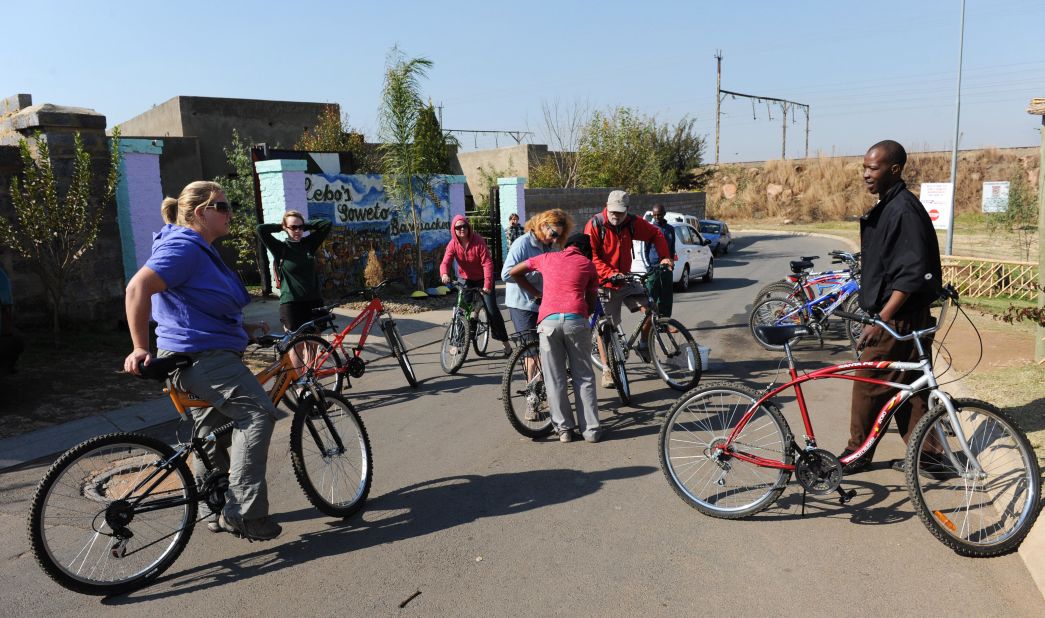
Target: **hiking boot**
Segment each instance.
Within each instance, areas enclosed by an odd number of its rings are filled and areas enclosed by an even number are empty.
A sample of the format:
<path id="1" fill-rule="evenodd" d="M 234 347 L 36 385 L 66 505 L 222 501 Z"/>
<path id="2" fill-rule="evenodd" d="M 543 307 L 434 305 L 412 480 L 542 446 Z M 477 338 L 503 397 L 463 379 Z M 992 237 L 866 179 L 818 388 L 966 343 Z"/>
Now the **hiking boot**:
<path id="1" fill-rule="evenodd" d="M 223 513 L 219 516 L 218 523 L 221 528 L 237 537 L 244 538 L 250 541 L 267 541 L 277 537 L 282 533 L 282 528 L 268 516 L 252 519 L 245 519 L 235 516 L 227 516 Z"/>
<path id="2" fill-rule="evenodd" d="M 612 375 L 609 369 L 605 369 L 602 373 L 601 382 L 601 386 L 605 388 L 614 388 L 614 384 Z"/>

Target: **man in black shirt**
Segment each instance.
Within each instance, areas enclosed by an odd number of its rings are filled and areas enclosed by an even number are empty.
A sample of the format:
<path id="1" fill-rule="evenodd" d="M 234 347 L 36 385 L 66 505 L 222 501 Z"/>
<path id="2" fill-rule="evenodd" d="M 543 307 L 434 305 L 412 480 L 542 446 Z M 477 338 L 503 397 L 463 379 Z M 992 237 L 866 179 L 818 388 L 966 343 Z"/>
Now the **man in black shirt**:
<path id="1" fill-rule="evenodd" d="M 887 139 L 872 146 L 865 155 L 863 177 L 867 191 L 879 195 L 879 202 L 860 219 L 862 261 L 860 303 L 863 310 L 880 318 L 901 334 L 928 327 L 931 323 L 930 304 L 938 298 L 941 285 L 941 264 L 938 241 L 929 216 L 920 202 L 906 187 L 902 177 L 907 154 L 899 143 Z M 879 412 L 895 392 L 890 387 L 854 381 L 851 412 L 850 439 L 842 457 L 855 453 L 869 434 Z M 860 337 L 861 361 L 918 361 L 913 341 L 898 342 L 877 326 L 866 326 Z M 898 429 L 906 443 L 917 421 L 926 413 L 927 396 L 915 395 L 895 413 Z M 854 374 L 898 383 L 910 383 L 921 375 L 911 372 L 895 372 L 867 371 Z M 866 470 L 874 457 L 871 449 L 846 467 L 847 474 Z M 926 350 L 931 350 L 931 340 L 922 339 Z"/>

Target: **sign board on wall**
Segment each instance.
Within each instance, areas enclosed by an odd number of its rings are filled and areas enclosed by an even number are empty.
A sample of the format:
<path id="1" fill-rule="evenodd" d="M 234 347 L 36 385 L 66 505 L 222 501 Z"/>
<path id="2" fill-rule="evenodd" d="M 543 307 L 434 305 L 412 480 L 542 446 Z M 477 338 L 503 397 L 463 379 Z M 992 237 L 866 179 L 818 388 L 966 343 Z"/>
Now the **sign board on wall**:
<path id="1" fill-rule="evenodd" d="M 952 183 L 922 183 L 919 198 L 929 215 L 935 229 L 947 229 L 951 226 L 952 214 Z"/>
<path id="2" fill-rule="evenodd" d="M 982 205 L 982 213 L 989 213 L 1006 212 L 1008 204 L 1009 184 L 1008 180 L 1000 182 L 983 182 Z"/>

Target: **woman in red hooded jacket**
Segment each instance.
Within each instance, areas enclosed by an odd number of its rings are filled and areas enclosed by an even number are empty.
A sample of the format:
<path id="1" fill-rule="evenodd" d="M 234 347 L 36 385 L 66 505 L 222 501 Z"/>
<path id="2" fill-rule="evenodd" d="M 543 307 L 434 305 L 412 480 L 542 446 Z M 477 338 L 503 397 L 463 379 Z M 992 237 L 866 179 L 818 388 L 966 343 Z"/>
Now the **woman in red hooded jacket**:
<path id="1" fill-rule="evenodd" d="M 466 218 L 460 214 L 453 218 L 451 225 L 451 239 L 446 248 L 440 267 L 442 283 L 449 283 L 451 278 L 450 273 L 451 263 L 456 260 L 459 277 L 465 280 L 466 287 L 471 289 L 480 288 L 482 292 L 482 298 L 488 315 L 492 337 L 503 344 L 506 357 L 511 351 L 505 324 L 496 303 L 493 275 L 494 267 L 486 242 L 481 235 L 474 233 Z"/>

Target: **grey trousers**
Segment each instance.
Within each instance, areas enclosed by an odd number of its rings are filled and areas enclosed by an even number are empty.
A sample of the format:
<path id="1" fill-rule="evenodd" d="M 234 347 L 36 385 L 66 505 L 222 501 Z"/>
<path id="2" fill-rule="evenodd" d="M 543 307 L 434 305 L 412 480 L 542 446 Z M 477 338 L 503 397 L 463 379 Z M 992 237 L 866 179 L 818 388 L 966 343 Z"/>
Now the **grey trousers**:
<path id="1" fill-rule="evenodd" d="M 277 414 L 267 394 L 254 376 L 243 364 L 239 354 L 224 349 L 189 354 L 196 361 L 191 367 L 174 372 L 173 380 L 176 387 L 212 403 L 214 407 L 192 409 L 195 436 L 203 437 L 231 420 L 234 424 L 234 431 L 203 447 L 214 468 L 229 471 L 229 483 L 224 510 L 226 516 L 254 519 L 269 515 L 266 479 L 267 453 Z M 200 477 L 206 471 L 201 461 L 195 464 L 195 473 Z M 158 356 L 166 356 L 173 353 L 161 349 Z"/>
<path id="2" fill-rule="evenodd" d="M 554 314 L 545 318 L 537 327 L 540 338 L 539 348 L 547 396 L 553 423 L 559 431 L 571 430 L 575 426 L 574 415 L 568 398 L 567 381 L 572 377 L 578 411 L 576 424 L 585 438 L 593 438 L 599 429 L 598 410 L 594 373 L 591 358 L 591 332 L 586 319 L 563 320 L 560 314 Z M 571 373 L 567 376 L 567 362 Z"/>

